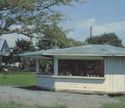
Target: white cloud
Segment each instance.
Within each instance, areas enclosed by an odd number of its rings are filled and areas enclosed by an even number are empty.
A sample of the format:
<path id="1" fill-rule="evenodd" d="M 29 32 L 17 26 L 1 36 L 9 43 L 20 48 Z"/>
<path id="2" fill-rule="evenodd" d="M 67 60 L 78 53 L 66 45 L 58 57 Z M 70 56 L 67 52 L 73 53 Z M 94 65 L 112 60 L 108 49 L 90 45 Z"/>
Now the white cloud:
<path id="1" fill-rule="evenodd" d="M 73 23 L 71 26 L 73 30 L 74 31 L 72 31 L 67 35 L 70 37 L 74 38 L 74 39 L 82 41 L 86 39 L 84 38 L 87 38 L 89 36 L 89 32 L 90 26 L 94 25 L 96 20 L 94 19 L 96 18 L 89 18 L 91 19 L 83 20 L 82 20 L 78 22 Z M 70 29 L 70 26 L 69 27 Z"/>
<path id="2" fill-rule="evenodd" d="M 69 35 L 71 35 L 69 36 L 77 40 L 85 40 L 88 36 L 89 38 L 90 30 L 90 26 L 93 26 L 93 35 L 97 35 L 105 33 L 115 32 L 123 41 L 124 44 L 125 42 L 125 35 L 124 37 L 125 33 L 125 19 L 124 21 L 110 22 L 103 24 L 99 24 L 96 20 L 95 18 L 88 18 L 90 19 L 82 20 L 80 21 L 75 23 L 74 26 L 75 24 L 74 29 L 75 31 L 70 33 Z"/>
<path id="3" fill-rule="evenodd" d="M 83 20 L 82 20 L 77 23 L 77 27 L 83 28 L 87 28 L 95 24 L 95 20 L 96 22 L 95 18 L 89 18 L 91 19 Z"/>
<path id="4" fill-rule="evenodd" d="M 89 19 L 83 20 L 79 22 L 76 24 L 76 28 L 83 29 L 87 29 L 91 27 L 89 26 L 93 26 L 93 33 L 96 34 L 94 35 L 103 33 L 108 32 L 121 32 L 125 31 L 125 21 L 113 22 L 102 24 L 98 24 L 95 19 L 96 18 L 91 18 Z"/>
<path id="5" fill-rule="evenodd" d="M 119 22 L 113 22 L 101 25 L 97 24 L 93 26 L 93 33 L 96 34 L 106 33 L 111 32 L 120 33 L 121 32 L 125 33 L 125 21 L 121 21 Z"/>

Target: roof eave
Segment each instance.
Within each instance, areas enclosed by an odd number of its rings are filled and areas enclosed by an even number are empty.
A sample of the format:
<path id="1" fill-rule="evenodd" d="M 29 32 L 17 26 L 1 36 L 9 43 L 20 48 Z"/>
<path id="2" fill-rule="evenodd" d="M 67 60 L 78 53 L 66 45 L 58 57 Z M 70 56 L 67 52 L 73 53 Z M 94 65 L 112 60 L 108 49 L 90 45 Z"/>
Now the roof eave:
<path id="1" fill-rule="evenodd" d="M 116 55 L 118 54 L 43 54 L 43 56 L 97 56 L 95 57 L 100 56 L 100 57 L 107 56 L 125 56 L 125 55 L 121 54 Z"/>

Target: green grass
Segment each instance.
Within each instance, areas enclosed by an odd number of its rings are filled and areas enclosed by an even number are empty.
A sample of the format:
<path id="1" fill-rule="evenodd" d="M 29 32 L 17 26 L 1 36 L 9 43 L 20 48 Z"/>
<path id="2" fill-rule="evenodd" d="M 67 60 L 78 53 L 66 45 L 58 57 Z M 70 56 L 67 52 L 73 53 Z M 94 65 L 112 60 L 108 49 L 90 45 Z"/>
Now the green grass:
<path id="1" fill-rule="evenodd" d="M 121 101 L 124 102 L 125 102 L 125 95 L 121 96 L 115 98 Z"/>
<path id="2" fill-rule="evenodd" d="M 112 103 L 107 103 L 102 106 L 102 108 L 125 108 L 125 95 L 116 97 L 113 97 L 119 101 L 115 103 L 116 102 Z"/>
<path id="3" fill-rule="evenodd" d="M 6 80 L 0 73 L 0 86 L 23 86 L 36 85 L 36 78 L 34 73 L 30 72 L 12 72 L 12 73 L 7 75 L 6 78 Z"/>
<path id="4" fill-rule="evenodd" d="M 107 103 L 109 104 L 104 104 L 102 108 L 125 108 L 125 104 L 123 103 Z"/>
<path id="5" fill-rule="evenodd" d="M 10 103 L 0 103 L 0 108 L 65 108 L 67 107 L 60 105 L 59 107 L 58 105 L 49 107 L 45 106 L 41 106 L 35 105 L 33 106 L 29 105 L 31 106 L 19 104 L 12 102 L 8 102 Z"/>

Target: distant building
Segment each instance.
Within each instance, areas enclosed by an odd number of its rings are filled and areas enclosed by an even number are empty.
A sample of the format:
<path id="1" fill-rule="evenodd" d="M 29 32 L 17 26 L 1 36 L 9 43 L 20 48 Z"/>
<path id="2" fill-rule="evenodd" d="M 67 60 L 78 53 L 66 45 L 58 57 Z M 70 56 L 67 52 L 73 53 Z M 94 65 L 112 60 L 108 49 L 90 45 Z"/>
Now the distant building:
<path id="1" fill-rule="evenodd" d="M 6 40 L 4 39 L 0 39 L 0 66 L 2 61 L 2 56 L 6 56 L 10 54 L 10 49 Z"/>
<path id="2" fill-rule="evenodd" d="M 10 49 L 6 40 L 4 39 L 0 39 L 0 52 L 5 53 L 11 52 L 10 51 Z"/>

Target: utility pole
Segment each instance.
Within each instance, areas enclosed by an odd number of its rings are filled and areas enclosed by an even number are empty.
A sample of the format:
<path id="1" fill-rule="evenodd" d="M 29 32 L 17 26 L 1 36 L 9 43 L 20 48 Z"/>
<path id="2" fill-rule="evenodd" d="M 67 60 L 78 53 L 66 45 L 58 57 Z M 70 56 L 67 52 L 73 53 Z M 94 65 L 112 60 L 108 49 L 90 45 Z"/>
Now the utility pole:
<path id="1" fill-rule="evenodd" d="M 90 38 L 92 38 L 92 26 L 90 26 Z"/>

